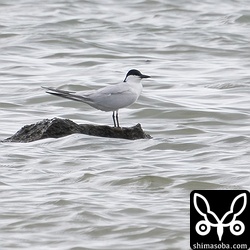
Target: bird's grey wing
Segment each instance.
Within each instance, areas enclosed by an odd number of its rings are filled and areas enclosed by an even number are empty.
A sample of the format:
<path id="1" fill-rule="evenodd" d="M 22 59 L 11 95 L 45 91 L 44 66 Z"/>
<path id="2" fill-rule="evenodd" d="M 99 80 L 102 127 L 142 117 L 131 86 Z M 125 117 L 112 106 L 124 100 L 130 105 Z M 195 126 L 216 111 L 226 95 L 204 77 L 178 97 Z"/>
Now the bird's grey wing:
<path id="1" fill-rule="evenodd" d="M 119 84 L 106 86 L 97 90 L 96 92 L 97 94 L 106 95 L 110 95 L 121 94 L 128 91 L 129 90 L 126 85 L 125 85 L 122 83 Z"/>
<path id="2" fill-rule="evenodd" d="M 46 93 L 48 93 L 57 96 L 73 100 L 87 103 L 91 100 L 88 97 L 88 95 L 86 91 L 86 95 L 80 95 L 75 93 L 77 92 L 69 91 L 68 91 L 56 89 L 49 87 L 41 87 L 45 89 L 46 89 Z"/>
<path id="3" fill-rule="evenodd" d="M 119 86 L 109 86 L 98 90 L 94 93 L 89 96 L 90 100 L 94 100 L 94 104 L 93 106 L 104 111 L 112 111 L 120 109 L 128 106 L 135 102 L 137 98 L 136 94 L 132 93 L 128 88 L 119 88 Z"/>

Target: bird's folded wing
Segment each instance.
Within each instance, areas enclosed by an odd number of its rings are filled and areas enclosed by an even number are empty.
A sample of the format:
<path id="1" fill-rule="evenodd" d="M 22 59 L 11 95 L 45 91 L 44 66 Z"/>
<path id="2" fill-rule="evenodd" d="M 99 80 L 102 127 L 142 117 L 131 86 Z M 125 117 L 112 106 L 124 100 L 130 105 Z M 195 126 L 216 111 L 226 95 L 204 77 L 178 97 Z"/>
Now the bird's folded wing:
<path id="1" fill-rule="evenodd" d="M 110 96 L 111 95 L 118 95 L 123 94 L 127 92 L 130 93 L 129 88 L 126 87 L 128 86 L 124 86 L 120 84 L 116 84 L 118 85 L 113 85 L 107 86 L 96 91 L 97 94 L 106 95 Z"/>

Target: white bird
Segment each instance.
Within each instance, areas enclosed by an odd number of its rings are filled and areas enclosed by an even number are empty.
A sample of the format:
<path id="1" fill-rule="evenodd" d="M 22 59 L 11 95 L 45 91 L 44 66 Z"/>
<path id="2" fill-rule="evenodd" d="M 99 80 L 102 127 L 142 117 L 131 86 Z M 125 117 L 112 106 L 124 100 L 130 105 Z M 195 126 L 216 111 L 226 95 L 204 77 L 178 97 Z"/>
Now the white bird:
<path id="1" fill-rule="evenodd" d="M 123 82 L 117 84 L 104 87 L 97 90 L 89 91 L 83 91 L 77 92 L 67 91 L 56 89 L 49 87 L 42 87 L 47 90 L 46 93 L 81 102 L 85 103 L 99 110 L 106 111 L 114 111 L 112 116 L 114 124 L 114 127 L 120 127 L 118 117 L 118 110 L 129 106 L 135 102 L 136 102 L 142 91 L 142 87 L 141 80 L 144 78 L 151 78 L 147 75 L 144 75 L 139 71 L 135 69 L 131 69 L 127 74 Z"/>

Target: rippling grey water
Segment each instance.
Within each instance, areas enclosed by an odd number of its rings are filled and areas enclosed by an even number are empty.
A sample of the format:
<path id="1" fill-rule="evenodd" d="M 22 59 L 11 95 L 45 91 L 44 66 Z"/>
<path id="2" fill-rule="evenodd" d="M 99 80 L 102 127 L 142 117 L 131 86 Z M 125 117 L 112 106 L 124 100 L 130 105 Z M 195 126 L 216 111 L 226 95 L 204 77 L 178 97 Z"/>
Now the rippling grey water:
<path id="1" fill-rule="evenodd" d="M 10 136 L 23 126 L 48 118 L 59 117 L 68 118 L 80 123 L 112 124 L 111 114 L 95 110 L 88 106 L 47 95 L 39 86 L 44 85 L 73 90 L 93 89 L 121 80 L 129 69 L 136 68 L 153 77 L 145 82 L 143 94 L 135 105 L 120 111 L 120 121 L 123 126 L 132 126 L 139 122 L 147 133 L 152 135 L 154 139 L 133 141 L 92 137 L 77 134 L 59 139 L 48 139 L 31 143 L 0 143 L 0 198 L 1 202 L 0 225 L 0 249 L 58 249 L 62 250 L 91 249 L 189 249 L 189 193 L 195 189 L 250 189 L 249 154 L 250 133 L 249 129 L 250 117 L 249 107 L 250 25 L 249 2 L 245 0 L 231 1 L 199 0 L 183 1 L 157 0 L 119 1 L 111 0 L 99 1 L 61 0 L 36 2 L 29 0 L 7 1 L 0 2 L 0 118 L 0 140 Z"/>

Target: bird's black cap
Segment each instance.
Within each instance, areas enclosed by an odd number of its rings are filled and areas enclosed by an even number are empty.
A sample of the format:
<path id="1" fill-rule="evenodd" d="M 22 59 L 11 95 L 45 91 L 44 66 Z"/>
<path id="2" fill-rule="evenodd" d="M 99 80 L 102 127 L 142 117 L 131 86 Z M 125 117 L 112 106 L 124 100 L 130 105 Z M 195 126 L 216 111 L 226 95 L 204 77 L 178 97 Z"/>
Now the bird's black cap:
<path id="1" fill-rule="evenodd" d="M 133 69 L 131 69 L 127 74 L 124 80 L 125 83 L 127 78 L 127 77 L 131 75 L 137 76 L 141 78 L 141 79 L 146 78 L 150 78 L 150 76 L 142 74 L 139 70 Z"/>

